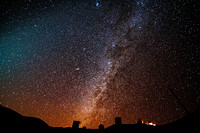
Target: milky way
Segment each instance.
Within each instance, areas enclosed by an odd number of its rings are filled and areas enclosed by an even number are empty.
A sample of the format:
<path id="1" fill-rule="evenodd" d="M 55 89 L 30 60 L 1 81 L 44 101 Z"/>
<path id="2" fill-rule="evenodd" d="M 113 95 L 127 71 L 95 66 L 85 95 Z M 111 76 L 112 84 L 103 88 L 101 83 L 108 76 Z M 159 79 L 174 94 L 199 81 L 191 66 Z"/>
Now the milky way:
<path id="1" fill-rule="evenodd" d="M 73 120 L 81 121 L 81 126 L 85 126 L 89 128 L 97 128 L 99 124 L 104 124 L 106 128 L 113 123 L 115 117 L 122 117 L 123 123 L 136 123 L 138 119 L 150 120 L 158 124 L 166 124 L 186 115 L 185 111 L 180 105 L 173 95 L 169 90 L 170 88 L 178 96 L 190 113 L 199 107 L 200 93 L 197 77 L 199 76 L 199 62 L 200 64 L 198 33 L 200 29 L 198 2 L 194 0 L 186 1 L 130 0 L 110 0 L 60 1 L 55 0 L 41 1 L 24 0 L 23 2 L 9 1 L 2 2 L 0 5 L 1 10 L 0 23 L 0 103 L 26 116 L 32 116 L 40 118 L 46 122 L 51 126 L 71 126 Z"/>

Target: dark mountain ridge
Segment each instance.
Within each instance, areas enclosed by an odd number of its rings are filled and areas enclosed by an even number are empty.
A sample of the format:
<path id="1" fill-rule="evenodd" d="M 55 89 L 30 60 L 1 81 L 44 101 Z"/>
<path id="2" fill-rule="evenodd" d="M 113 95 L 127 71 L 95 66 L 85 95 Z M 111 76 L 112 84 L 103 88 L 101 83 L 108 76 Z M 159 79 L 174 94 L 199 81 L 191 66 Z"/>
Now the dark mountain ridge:
<path id="1" fill-rule="evenodd" d="M 200 122 L 200 109 L 197 109 L 197 110 L 173 122 L 168 124 L 162 125 L 151 126 L 143 124 L 140 122 L 139 122 L 136 124 L 124 124 L 121 122 L 121 118 L 120 117 L 120 122 L 116 121 L 115 124 L 112 125 L 104 129 L 104 127 L 102 128 L 97 129 L 93 129 L 79 128 L 79 124 L 75 123 L 76 127 L 77 128 L 72 127 L 64 128 L 61 129 L 65 129 L 69 132 L 85 132 L 89 133 L 90 132 L 95 133 L 99 132 L 98 133 L 118 131 L 127 131 L 144 128 L 152 129 L 153 128 L 173 128 L 192 129 L 198 129 Z M 18 129 L 28 129 L 47 128 L 54 128 L 49 126 L 45 122 L 37 118 L 23 116 L 15 111 L 12 110 L 6 107 L 4 107 L 0 105 L 0 128 L 6 128 L 8 129 L 12 127 L 13 130 L 13 128 Z M 53 129 L 58 129 L 59 127 L 55 128 Z"/>
<path id="2" fill-rule="evenodd" d="M 37 118 L 33 117 L 29 117 L 23 116 L 20 114 L 8 108 L 4 107 L 0 105 L 0 121 L 1 125 L 0 127 L 7 128 L 11 127 L 14 128 L 25 128 L 23 127 L 28 128 L 47 128 L 49 127 L 48 124 L 47 124 L 43 121 Z"/>

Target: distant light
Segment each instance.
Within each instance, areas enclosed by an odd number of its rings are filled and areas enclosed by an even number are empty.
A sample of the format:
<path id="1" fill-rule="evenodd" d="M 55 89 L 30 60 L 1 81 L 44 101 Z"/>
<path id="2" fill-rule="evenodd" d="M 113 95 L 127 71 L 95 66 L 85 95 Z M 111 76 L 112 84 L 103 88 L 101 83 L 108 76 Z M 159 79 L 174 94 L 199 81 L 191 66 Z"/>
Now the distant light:
<path id="1" fill-rule="evenodd" d="M 142 119 L 142 124 L 144 124 L 152 126 L 156 126 L 156 124 L 150 121 L 146 121 L 145 123 Z"/>

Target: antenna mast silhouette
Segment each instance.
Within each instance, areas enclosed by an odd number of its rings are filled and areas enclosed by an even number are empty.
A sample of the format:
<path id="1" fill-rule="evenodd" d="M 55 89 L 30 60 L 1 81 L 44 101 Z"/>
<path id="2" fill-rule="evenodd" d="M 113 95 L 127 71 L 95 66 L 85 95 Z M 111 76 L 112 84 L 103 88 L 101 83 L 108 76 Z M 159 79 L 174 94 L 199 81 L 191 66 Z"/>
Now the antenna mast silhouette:
<path id="1" fill-rule="evenodd" d="M 170 91 L 174 96 L 179 103 L 187 114 L 189 114 L 189 111 L 187 109 L 178 97 L 171 88 L 170 90 L 169 88 Z"/>

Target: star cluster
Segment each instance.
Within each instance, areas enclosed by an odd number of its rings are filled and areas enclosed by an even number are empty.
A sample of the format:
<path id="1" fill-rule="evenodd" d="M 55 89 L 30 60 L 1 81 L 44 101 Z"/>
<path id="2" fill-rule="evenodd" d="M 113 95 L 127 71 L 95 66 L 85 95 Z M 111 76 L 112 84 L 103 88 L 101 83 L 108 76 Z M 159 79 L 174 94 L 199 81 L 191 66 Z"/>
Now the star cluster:
<path id="1" fill-rule="evenodd" d="M 3 1 L 0 5 L 1 9 L 0 18 L 0 104 L 15 110 L 26 116 L 32 116 L 40 118 L 46 122 L 51 126 L 71 126 L 73 120 L 82 121 L 81 126 L 85 126 L 89 128 L 97 128 L 99 124 L 103 124 L 107 127 L 113 123 L 114 118 L 118 116 L 122 117 L 123 123 L 135 123 L 139 118 L 152 121 L 158 124 L 165 124 L 173 121 L 187 114 L 169 90 L 171 88 L 180 99 L 187 109 L 191 112 L 198 108 L 200 104 L 200 93 L 198 81 L 200 63 L 198 33 L 200 29 L 199 17 L 200 11 L 196 0 L 184 1 L 130 0 L 89 0 L 77 1 L 51 0 L 47 1 L 31 0 L 25 0 L 20 2 L 16 1 Z"/>

